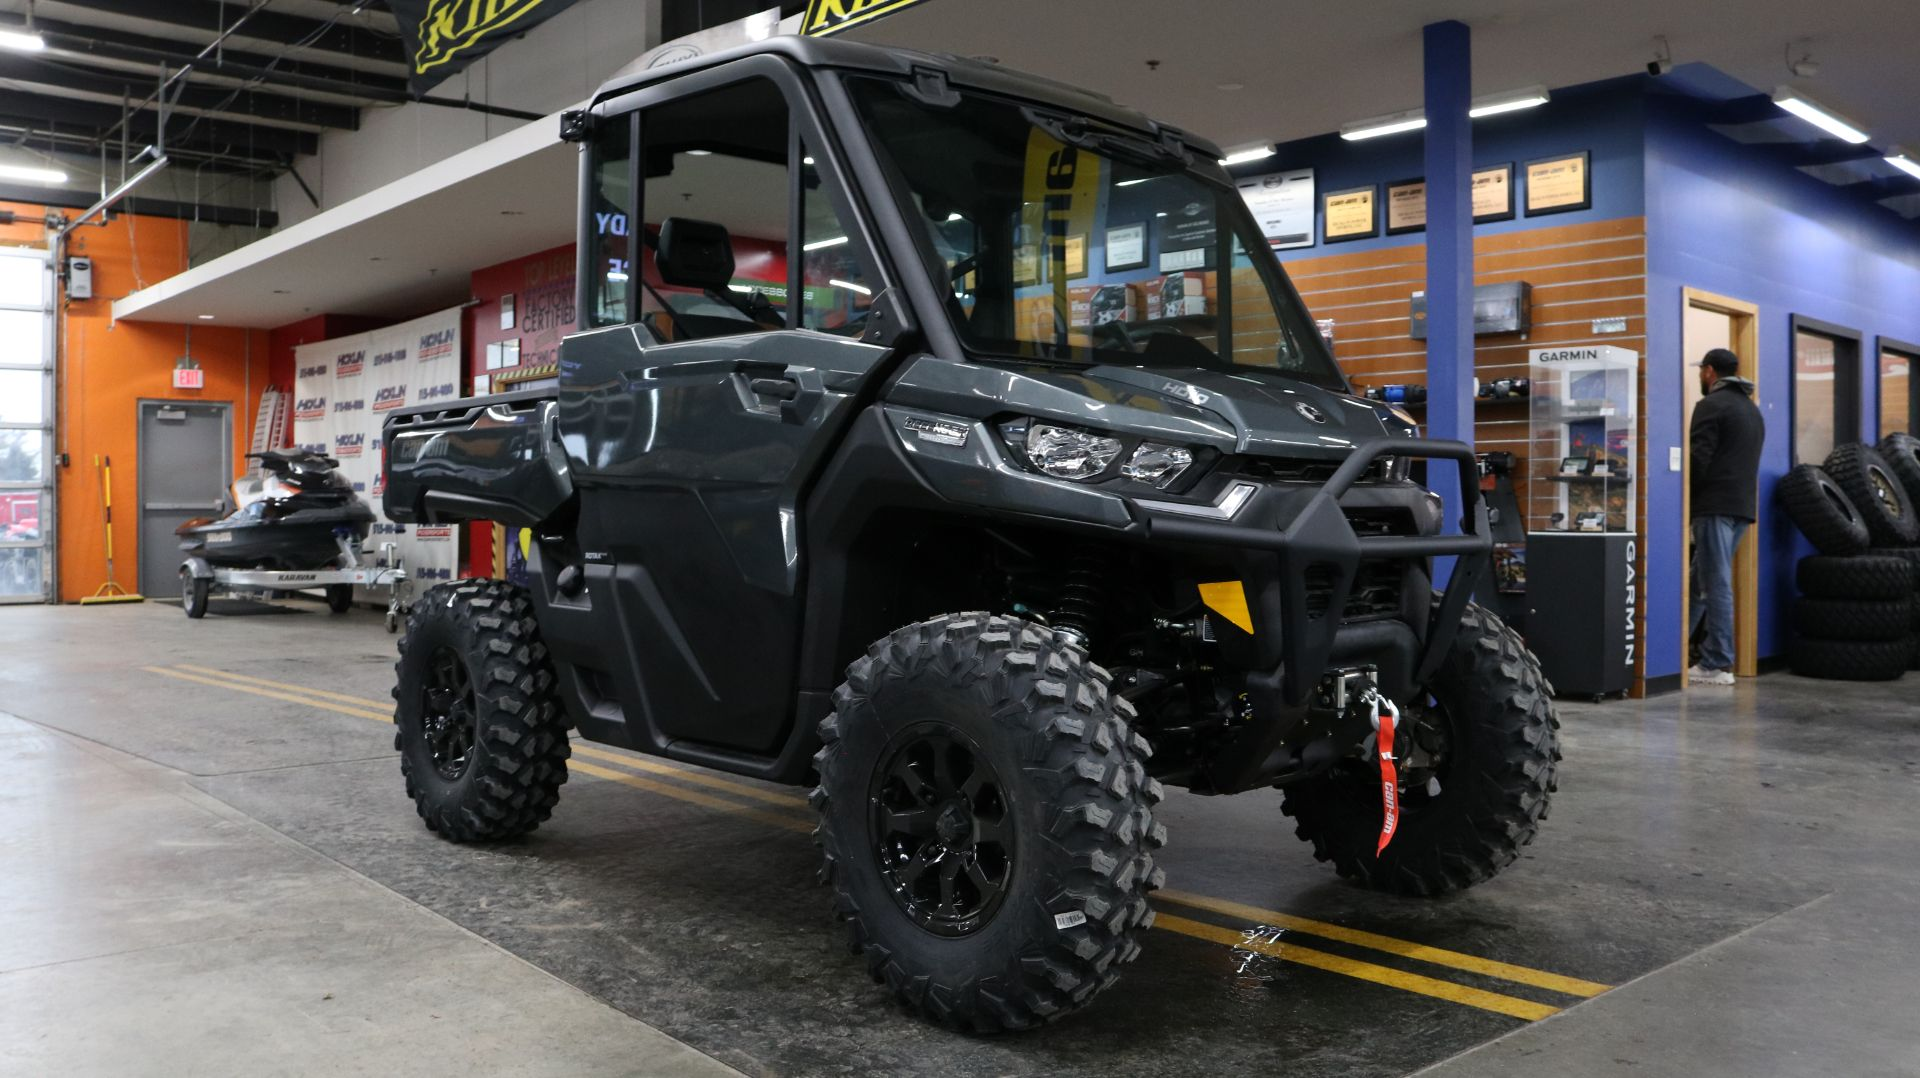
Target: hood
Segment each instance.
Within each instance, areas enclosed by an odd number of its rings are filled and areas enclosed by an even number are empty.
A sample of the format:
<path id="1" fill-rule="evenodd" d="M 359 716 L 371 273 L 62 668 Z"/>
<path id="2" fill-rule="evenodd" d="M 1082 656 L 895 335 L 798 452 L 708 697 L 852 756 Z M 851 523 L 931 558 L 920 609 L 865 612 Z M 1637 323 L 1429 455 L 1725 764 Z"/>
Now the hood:
<path id="1" fill-rule="evenodd" d="M 1724 388 L 1735 390 L 1751 398 L 1755 391 L 1755 384 L 1747 379 L 1737 376 L 1723 376 L 1716 381 L 1712 391 L 1717 392 Z"/>
<path id="2" fill-rule="evenodd" d="M 1032 368 L 1023 373 L 1059 385 L 1078 383 L 1086 393 L 1104 390 L 1118 402 L 1151 409 L 1206 414 L 1212 425 L 1232 431 L 1232 452 L 1263 456 L 1339 459 L 1358 443 L 1385 436 L 1405 436 L 1411 433 L 1388 405 L 1321 387 L 1276 371 L 1242 368 L 1229 371 L 1201 368 L 1099 366 L 1078 369 Z"/>

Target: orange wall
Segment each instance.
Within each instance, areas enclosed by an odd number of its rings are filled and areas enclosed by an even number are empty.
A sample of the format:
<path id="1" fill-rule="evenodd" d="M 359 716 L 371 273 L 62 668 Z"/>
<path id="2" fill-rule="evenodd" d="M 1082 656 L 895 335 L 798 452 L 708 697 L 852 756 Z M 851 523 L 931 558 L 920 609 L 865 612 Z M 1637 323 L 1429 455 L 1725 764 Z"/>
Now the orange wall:
<path id="1" fill-rule="evenodd" d="M 63 293 L 55 440 L 57 493 L 59 599 L 69 602 L 90 594 L 105 580 L 105 544 L 97 454 L 112 458 L 116 577 L 129 591 L 138 587 L 137 408 L 141 399 L 194 400 L 231 403 L 235 466 L 247 450 L 268 359 L 266 333 L 197 322 L 192 328 L 191 355 L 206 372 L 204 390 L 173 390 L 170 377 L 177 358 L 187 352 L 187 326 L 111 321 L 112 301 L 186 269 L 186 223 L 159 218 L 115 216 L 107 226 L 84 225 L 69 236 L 68 254 L 93 258 L 94 299 L 67 301 Z M 0 244 L 46 247 L 52 240 L 39 206 L 0 202 L 18 216 L 15 225 L 0 226 Z M 68 466 L 57 466 L 59 453 L 67 454 Z"/>

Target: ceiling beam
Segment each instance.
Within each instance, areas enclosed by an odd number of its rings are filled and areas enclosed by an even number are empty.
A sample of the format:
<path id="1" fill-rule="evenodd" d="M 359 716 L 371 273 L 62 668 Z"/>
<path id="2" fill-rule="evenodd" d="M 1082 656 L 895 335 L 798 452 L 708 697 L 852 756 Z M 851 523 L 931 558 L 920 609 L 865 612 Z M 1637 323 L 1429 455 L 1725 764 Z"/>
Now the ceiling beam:
<path id="1" fill-rule="evenodd" d="M 239 90 L 187 85 L 168 92 L 178 106 L 220 114 L 350 130 L 359 127 L 359 109 L 352 106 L 319 103 L 262 89 Z M 158 101 L 149 101 L 159 80 L 132 79 L 125 73 L 81 73 L 72 64 L 44 60 L 33 54 L 5 52 L 0 53 L 0 79 L 39 84 L 53 97 L 60 88 L 78 93 L 125 97 L 137 106 L 146 101 L 145 111 L 156 111 Z"/>
<path id="2" fill-rule="evenodd" d="M 379 74 L 225 47 L 196 62 L 196 49 L 185 42 L 36 17 L 35 26 L 50 47 L 123 61 L 164 65 L 176 69 L 191 62 L 197 69 L 242 78 L 259 78 L 276 87 L 306 89 L 383 101 L 406 100 L 406 79 Z"/>
<path id="3" fill-rule="evenodd" d="M 301 48 L 390 63 L 404 69 L 404 50 L 397 37 L 378 34 L 340 20 L 329 25 L 325 21 L 263 10 L 250 15 L 235 37 L 288 45 L 314 37 Z M 136 18 L 204 32 L 208 42 L 234 24 L 251 6 L 241 2 L 222 3 L 217 0 L 62 0 L 64 6 L 82 8 L 120 17 Z"/>
<path id="4" fill-rule="evenodd" d="M 278 214 L 272 210 L 220 205 L 210 205 L 130 196 L 115 204 L 112 213 L 166 218 L 226 225 L 239 225 L 271 229 L 278 226 Z M 49 188 L 0 182 L 0 201 L 42 205 L 54 208 L 87 209 L 100 200 L 98 193 L 67 188 Z"/>
<path id="5" fill-rule="evenodd" d="M 176 142 L 182 146 L 213 150 L 227 149 L 250 159 L 270 160 L 293 154 L 317 153 L 318 136 L 310 132 L 225 120 L 190 117 L 171 119 L 167 126 L 169 150 Z M 119 106 L 83 101 L 66 101 L 22 91 L 0 89 L 0 121 L 40 129 L 49 128 L 90 133 L 97 143 L 103 133 L 117 126 L 122 118 Z M 132 116 L 128 142 L 137 148 L 158 141 L 157 115 L 145 113 Z"/>

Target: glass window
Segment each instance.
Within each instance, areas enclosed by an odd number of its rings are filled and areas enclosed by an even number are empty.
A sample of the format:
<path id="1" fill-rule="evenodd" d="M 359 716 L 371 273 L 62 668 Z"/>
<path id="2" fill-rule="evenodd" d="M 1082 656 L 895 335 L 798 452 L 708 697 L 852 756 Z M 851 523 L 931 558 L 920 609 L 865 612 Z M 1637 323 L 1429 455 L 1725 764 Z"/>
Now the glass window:
<path id="1" fill-rule="evenodd" d="M 647 109 L 640 116 L 644 181 L 642 193 L 643 238 L 640 319 L 660 342 L 680 341 L 780 329 L 788 323 L 789 168 L 790 126 L 785 98 L 772 81 L 753 79 Z M 664 276 L 657 257 L 663 227 L 670 219 L 721 227 L 727 247 L 717 263 L 712 250 L 673 253 Z M 694 233 L 677 229 L 676 237 Z"/>
<path id="2" fill-rule="evenodd" d="M 46 257 L 36 250 L 29 256 L 0 251 L 0 304 L 40 308 L 44 304 Z"/>
<path id="3" fill-rule="evenodd" d="M 1216 164 L 1173 150 L 1146 134 L 962 89 L 953 105 L 926 104 L 889 79 L 848 80 L 905 209 L 922 224 L 929 269 L 949 276 L 956 301 L 949 307 L 964 342 L 978 352 L 1075 364 L 1278 369 L 1319 385 L 1345 387 L 1328 350 L 1259 234 L 1237 191 Z"/>
<path id="4" fill-rule="evenodd" d="M 1913 373 L 1915 356 L 1891 349 L 1883 348 L 1880 358 L 1879 381 L 1879 393 L 1880 437 L 1897 432 L 1912 432 L 1917 407 L 1916 386 Z"/>
<path id="5" fill-rule="evenodd" d="M 39 368 L 45 365 L 44 350 L 49 319 L 43 310 L 28 311 L 0 309 L 0 365 L 19 365 Z M 0 260 L 2 266 L 6 260 Z"/>
<path id="6" fill-rule="evenodd" d="M 43 421 L 45 385 L 45 373 L 41 370 L 0 369 L 0 423 L 12 424 L 16 423 L 38 425 Z M 36 320 L 45 316 L 35 315 Z"/>
<path id="7" fill-rule="evenodd" d="M 44 434 L 40 428 L 30 429 L 0 429 L 0 483 L 40 483 L 43 477 Z"/>
<path id="8" fill-rule="evenodd" d="M 606 118 L 595 133 L 590 150 L 592 156 L 589 197 L 593 239 L 588 265 L 587 324 L 594 327 L 625 323 L 628 319 L 629 278 L 631 265 L 629 208 L 631 204 L 631 155 L 633 114 Z"/>
<path id="9" fill-rule="evenodd" d="M 1858 432 L 1858 394 L 1847 391 L 1858 384 L 1858 341 L 1833 336 L 1796 326 L 1794 332 L 1793 364 L 1794 374 L 1794 458 L 1798 463 L 1821 463 L 1837 444 L 1857 439 Z"/>
<path id="10" fill-rule="evenodd" d="M 864 266 L 856 244 L 850 241 L 853 233 L 837 212 L 816 168 L 813 152 L 803 144 L 801 170 L 802 303 L 799 324 L 804 328 L 855 337 L 863 332 L 877 282 Z"/>

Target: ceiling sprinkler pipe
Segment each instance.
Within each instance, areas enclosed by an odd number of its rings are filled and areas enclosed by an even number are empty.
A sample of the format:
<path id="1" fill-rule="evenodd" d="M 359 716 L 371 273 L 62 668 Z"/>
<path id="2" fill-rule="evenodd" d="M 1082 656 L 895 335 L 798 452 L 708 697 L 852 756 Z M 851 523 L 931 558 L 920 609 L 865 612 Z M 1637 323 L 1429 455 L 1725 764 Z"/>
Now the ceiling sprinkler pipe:
<path id="1" fill-rule="evenodd" d="M 122 183 L 69 223 L 61 231 L 62 235 L 80 226 L 96 215 L 101 215 L 133 189 L 154 174 L 168 166 L 169 158 L 161 154 L 150 164 Z"/>

